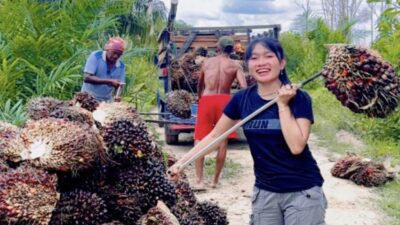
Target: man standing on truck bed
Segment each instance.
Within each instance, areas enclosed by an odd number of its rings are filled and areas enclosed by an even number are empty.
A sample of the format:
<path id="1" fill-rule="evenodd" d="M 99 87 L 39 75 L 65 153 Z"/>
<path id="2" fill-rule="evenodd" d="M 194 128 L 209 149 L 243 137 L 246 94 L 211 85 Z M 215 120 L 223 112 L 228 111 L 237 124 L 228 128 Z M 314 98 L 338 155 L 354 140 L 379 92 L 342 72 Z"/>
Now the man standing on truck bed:
<path id="1" fill-rule="evenodd" d="M 224 108 L 230 99 L 231 87 L 234 80 L 237 79 L 241 88 L 247 87 L 245 77 L 241 65 L 230 58 L 230 54 L 233 50 L 234 46 L 234 42 L 231 37 L 223 36 L 218 40 L 217 49 L 219 54 L 217 56 L 206 59 L 203 63 L 200 73 L 198 85 L 199 104 L 196 124 L 195 129 L 195 145 L 201 140 L 212 130 L 222 114 Z M 218 183 L 219 177 L 225 162 L 228 142 L 226 138 L 218 147 L 218 152 L 216 158 L 216 164 L 215 173 L 210 187 L 215 188 Z M 198 189 L 204 188 L 204 177 L 203 173 L 204 165 L 204 157 L 200 157 L 195 164 L 197 181 L 196 179 L 196 185 Z M 236 133 L 232 133 L 228 138 L 236 138 Z"/>

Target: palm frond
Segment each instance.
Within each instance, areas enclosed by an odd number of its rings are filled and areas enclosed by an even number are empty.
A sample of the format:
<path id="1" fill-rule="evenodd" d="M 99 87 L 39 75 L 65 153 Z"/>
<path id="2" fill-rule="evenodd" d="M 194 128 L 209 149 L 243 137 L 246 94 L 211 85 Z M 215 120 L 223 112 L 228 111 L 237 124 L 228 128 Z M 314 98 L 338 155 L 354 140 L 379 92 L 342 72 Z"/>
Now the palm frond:
<path id="1" fill-rule="evenodd" d="M 22 126 L 28 118 L 28 115 L 24 108 L 24 105 L 22 100 L 20 100 L 14 104 L 12 104 L 12 102 L 9 98 L 5 103 L 4 105 L 0 106 L 0 120 L 19 126 Z"/>

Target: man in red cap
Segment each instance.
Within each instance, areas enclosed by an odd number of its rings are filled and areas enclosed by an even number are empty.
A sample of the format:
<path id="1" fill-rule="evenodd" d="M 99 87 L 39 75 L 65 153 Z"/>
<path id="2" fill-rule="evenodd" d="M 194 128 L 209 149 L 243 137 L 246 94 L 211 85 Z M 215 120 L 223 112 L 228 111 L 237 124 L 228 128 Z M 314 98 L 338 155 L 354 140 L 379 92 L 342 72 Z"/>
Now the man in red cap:
<path id="1" fill-rule="evenodd" d="M 101 50 L 92 52 L 88 58 L 84 70 L 84 82 L 81 91 L 87 92 L 96 98 L 97 100 L 109 102 L 113 101 L 120 101 L 120 97 L 116 96 L 113 100 L 113 89 L 117 90 L 125 81 L 125 65 L 119 60 L 125 49 L 125 42 L 122 38 L 118 37 L 111 37 L 105 46 L 105 51 Z"/>

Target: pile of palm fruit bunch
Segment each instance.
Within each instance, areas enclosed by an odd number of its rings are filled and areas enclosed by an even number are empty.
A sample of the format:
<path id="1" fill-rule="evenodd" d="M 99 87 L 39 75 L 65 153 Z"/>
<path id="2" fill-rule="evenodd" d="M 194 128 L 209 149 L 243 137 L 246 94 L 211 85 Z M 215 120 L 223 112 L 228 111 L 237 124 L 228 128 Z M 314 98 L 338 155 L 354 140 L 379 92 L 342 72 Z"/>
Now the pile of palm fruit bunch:
<path id="1" fill-rule="evenodd" d="M 42 170 L 26 167 L 21 167 L 15 170 L 10 170 L 1 174 L 0 181 L 0 224 L 30 224 L 45 225 L 49 224 L 53 210 L 59 198 L 59 195 L 56 190 L 57 179 L 57 175 L 52 175 Z"/>
<path id="2" fill-rule="evenodd" d="M 399 80 L 392 66 L 376 53 L 364 48 L 347 45 L 342 45 L 338 44 L 329 46 L 329 54 L 324 68 L 322 74 L 325 79 L 325 85 L 336 97 L 341 103 L 355 113 L 363 113 L 371 117 L 384 117 L 393 112 L 399 103 L 400 89 Z"/>
<path id="3" fill-rule="evenodd" d="M 166 98 L 166 103 L 169 110 L 174 116 L 182 118 L 190 118 L 191 116 L 191 106 L 193 101 L 192 96 L 188 91 L 182 90 L 173 90 L 175 91 L 168 92 Z"/>
<path id="4" fill-rule="evenodd" d="M 186 53 L 179 58 L 172 60 L 170 67 L 171 85 L 173 90 L 181 89 L 186 90 L 192 92 L 197 92 L 197 88 L 200 71 L 202 64 L 207 56 L 207 49 L 203 47 L 199 47 L 192 52 Z"/>
<path id="5" fill-rule="evenodd" d="M 93 112 L 86 110 L 85 114 L 91 115 L 101 126 L 88 126 L 87 120 L 77 120 L 67 113 L 58 113 L 60 118 L 53 118 L 53 113 L 69 107 L 79 107 L 69 101 L 51 100 L 57 104 L 49 104 L 53 107 L 46 113 L 33 113 L 22 129 L 7 123 L 0 123 L 0 224 L 34 224 L 67 225 L 72 224 L 105 225 L 170 224 L 172 220 L 180 224 L 197 224 L 201 225 L 218 223 L 206 223 L 209 219 L 205 218 L 204 207 L 200 207 L 187 181 L 183 183 L 174 183 L 167 178 L 166 171 L 168 162 L 164 162 L 163 154 L 154 142 L 143 121 L 132 107 L 123 103 L 100 103 Z M 155 208 L 161 201 L 172 211 L 167 217 Z M 31 102 L 29 108 L 33 112 L 39 108 Z M 43 98 L 33 102 L 44 105 Z M 215 207 L 210 209 L 208 214 L 216 212 Z M 169 159 L 171 164 L 176 159 Z M 47 97 L 45 102 L 49 102 Z"/>
<path id="6" fill-rule="evenodd" d="M 368 187 L 379 186 L 384 184 L 393 178 L 393 176 L 389 174 L 387 170 L 383 164 L 375 162 L 371 160 L 367 160 L 353 153 L 348 153 L 346 156 L 340 159 L 336 162 L 331 170 L 331 174 L 336 177 L 352 180 L 354 183 Z"/>

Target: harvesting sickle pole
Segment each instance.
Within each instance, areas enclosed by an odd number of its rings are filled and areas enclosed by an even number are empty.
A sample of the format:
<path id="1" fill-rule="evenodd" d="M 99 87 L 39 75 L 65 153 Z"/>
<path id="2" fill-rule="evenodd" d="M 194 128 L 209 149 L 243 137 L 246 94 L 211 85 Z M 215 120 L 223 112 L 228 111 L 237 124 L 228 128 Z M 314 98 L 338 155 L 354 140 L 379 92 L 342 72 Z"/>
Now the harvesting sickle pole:
<path id="1" fill-rule="evenodd" d="M 331 91 L 343 105 L 347 107 L 355 113 L 363 113 L 371 117 L 384 117 L 393 112 L 399 103 L 400 91 L 400 82 L 394 71 L 392 66 L 375 53 L 364 48 L 340 44 L 328 45 L 330 51 L 328 55 L 327 61 L 323 69 L 309 78 L 295 85 L 300 88 L 321 76 L 325 77 L 325 84 L 329 91 Z M 235 131 L 241 126 L 277 102 L 279 97 L 276 97 L 240 121 L 218 137 L 177 167 L 178 171 L 181 171 L 191 163 L 206 153 L 222 141 L 231 133 Z"/>

